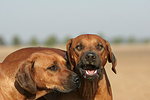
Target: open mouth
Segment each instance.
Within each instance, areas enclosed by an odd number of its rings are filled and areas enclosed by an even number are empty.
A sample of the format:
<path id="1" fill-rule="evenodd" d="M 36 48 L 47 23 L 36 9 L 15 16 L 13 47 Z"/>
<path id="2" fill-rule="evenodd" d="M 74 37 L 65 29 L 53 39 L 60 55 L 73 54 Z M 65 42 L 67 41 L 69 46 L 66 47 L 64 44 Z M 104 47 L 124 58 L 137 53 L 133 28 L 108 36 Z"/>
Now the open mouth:
<path id="1" fill-rule="evenodd" d="M 93 81 L 93 80 L 98 78 L 100 75 L 101 69 L 98 67 L 91 65 L 87 65 L 89 66 L 85 65 L 83 67 L 83 65 L 79 67 L 79 70 L 82 76 L 86 79 Z"/>
<path id="2" fill-rule="evenodd" d="M 92 76 L 98 74 L 97 72 L 98 72 L 97 68 L 96 70 L 87 70 L 81 69 L 82 71 L 83 72 L 87 75 Z"/>

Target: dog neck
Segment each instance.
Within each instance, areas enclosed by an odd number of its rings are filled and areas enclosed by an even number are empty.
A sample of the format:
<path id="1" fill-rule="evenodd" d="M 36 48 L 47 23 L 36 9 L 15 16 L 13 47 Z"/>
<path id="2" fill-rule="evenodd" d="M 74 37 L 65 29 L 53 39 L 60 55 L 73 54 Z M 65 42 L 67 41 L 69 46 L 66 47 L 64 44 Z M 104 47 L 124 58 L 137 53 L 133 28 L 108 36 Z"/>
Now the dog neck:
<path id="1" fill-rule="evenodd" d="M 21 99 L 24 98 L 23 100 L 29 99 L 30 100 L 29 98 L 33 98 L 31 99 L 35 98 L 36 95 L 34 94 L 32 94 L 27 91 L 21 87 L 17 81 L 15 81 L 14 86 L 15 84 L 15 88 L 16 88 L 18 93 L 22 96 Z"/>
<path id="2" fill-rule="evenodd" d="M 54 91 L 52 90 L 43 90 L 37 89 L 36 95 L 35 99 L 37 99 L 49 93 L 50 92 Z"/>
<path id="3" fill-rule="evenodd" d="M 39 98 L 50 92 L 52 92 L 52 90 L 47 90 L 39 89 L 38 87 L 36 94 L 32 94 L 22 88 L 18 83 L 18 82 L 15 81 L 15 86 L 19 93 L 23 95 L 21 96 L 25 96 L 23 97 L 29 100 L 34 100 Z"/>
<path id="4" fill-rule="evenodd" d="M 92 100 L 94 97 L 96 93 L 98 86 L 98 80 L 100 79 L 93 80 L 95 81 L 90 81 L 84 78 L 80 79 L 83 80 L 81 82 L 81 86 L 79 90 L 79 92 L 81 96 L 84 100 Z"/>
<path id="5" fill-rule="evenodd" d="M 94 100 L 94 98 L 96 94 L 97 90 L 99 86 L 99 81 L 102 80 L 103 76 L 102 74 L 101 76 L 93 81 L 88 80 L 82 77 L 81 82 L 81 86 L 79 90 L 78 90 L 81 97 L 85 100 Z"/>

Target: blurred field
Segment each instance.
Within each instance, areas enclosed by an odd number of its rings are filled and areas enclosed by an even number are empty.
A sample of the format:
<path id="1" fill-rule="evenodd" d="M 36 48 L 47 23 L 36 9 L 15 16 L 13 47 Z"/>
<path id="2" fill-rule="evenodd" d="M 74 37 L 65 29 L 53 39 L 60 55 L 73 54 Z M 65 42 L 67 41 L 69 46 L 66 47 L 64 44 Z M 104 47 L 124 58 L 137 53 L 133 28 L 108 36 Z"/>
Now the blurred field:
<path id="1" fill-rule="evenodd" d="M 117 74 L 114 74 L 111 70 L 111 64 L 107 63 L 108 64 L 104 67 L 106 68 L 109 79 L 110 80 L 113 92 L 113 96 L 114 100 L 150 100 L 150 44 L 139 44 L 133 45 L 135 44 L 130 45 L 126 45 L 124 44 L 122 45 L 112 45 L 112 48 L 115 55 L 117 59 L 118 64 L 117 65 Z M 5 57 L 10 53 L 18 49 L 22 48 L 21 46 L 19 47 L 7 47 L 1 46 L 0 49 L 0 62 L 2 62 Z M 65 46 L 53 46 L 55 47 L 65 49 Z"/>

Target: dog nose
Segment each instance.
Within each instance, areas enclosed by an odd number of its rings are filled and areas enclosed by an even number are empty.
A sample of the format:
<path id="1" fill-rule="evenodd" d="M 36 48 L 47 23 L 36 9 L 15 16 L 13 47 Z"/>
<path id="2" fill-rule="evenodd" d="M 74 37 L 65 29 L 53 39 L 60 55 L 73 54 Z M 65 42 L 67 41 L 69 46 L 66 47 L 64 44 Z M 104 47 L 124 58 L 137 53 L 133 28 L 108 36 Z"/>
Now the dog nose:
<path id="1" fill-rule="evenodd" d="M 95 59 L 96 61 L 96 57 L 97 58 L 95 53 L 88 53 L 85 55 L 85 59 L 88 61 L 93 62 Z"/>
<path id="2" fill-rule="evenodd" d="M 79 76 L 75 76 L 73 80 L 74 83 L 76 84 L 80 82 L 80 77 Z"/>

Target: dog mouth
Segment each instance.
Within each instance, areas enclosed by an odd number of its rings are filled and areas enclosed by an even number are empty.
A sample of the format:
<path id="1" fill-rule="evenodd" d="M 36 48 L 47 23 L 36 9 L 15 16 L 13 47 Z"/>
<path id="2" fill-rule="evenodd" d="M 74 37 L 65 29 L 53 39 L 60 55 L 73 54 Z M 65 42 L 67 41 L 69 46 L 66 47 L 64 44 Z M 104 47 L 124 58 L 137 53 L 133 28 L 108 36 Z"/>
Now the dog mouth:
<path id="1" fill-rule="evenodd" d="M 97 69 L 95 70 L 87 70 L 81 69 L 83 74 L 84 72 L 86 76 L 87 75 L 90 76 L 97 75 L 98 74 L 98 70 Z"/>
<path id="2" fill-rule="evenodd" d="M 78 67 L 79 69 L 80 74 L 86 79 L 90 80 L 91 81 L 95 80 L 96 79 L 100 76 L 101 70 L 100 68 L 94 65 L 83 65 Z"/>

